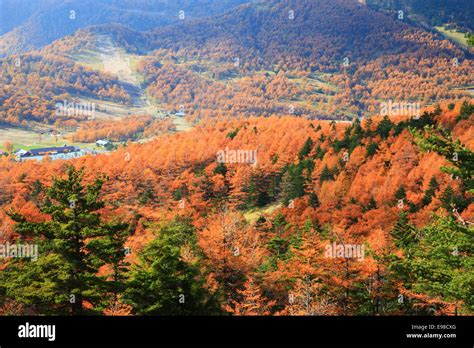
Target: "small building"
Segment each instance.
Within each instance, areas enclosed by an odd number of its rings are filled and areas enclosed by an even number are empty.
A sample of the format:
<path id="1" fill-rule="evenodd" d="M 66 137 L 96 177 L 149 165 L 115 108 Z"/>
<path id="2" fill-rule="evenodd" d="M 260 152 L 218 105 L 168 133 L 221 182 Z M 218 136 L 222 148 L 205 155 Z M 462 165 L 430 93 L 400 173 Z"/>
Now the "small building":
<path id="1" fill-rule="evenodd" d="M 26 150 L 20 149 L 15 152 L 17 158 L 18 158 L 24 155 L 29 151 Z"/>
<path id="2" fill-rule="evenodd" d="M 101 147 L 105 147 L 110 144 L 110 141 L 106 140 L 103 140 L 101 139 L 96 141 L 96 146 Z"/>
<path id="3" fill-rule="evenodd" d="M 53 160 L 62 159 L 68 159 L 77 158 L 85 155 L 87 153 L 80 148 L 73 146 L 65 146 L 61 147 L 40 148 L 36 149 L 26 150 L 21 149 L 16 152 L 16 159 L 21 162 L 27 160 L 35 160 L 40 161 L 47 156 Z"/>

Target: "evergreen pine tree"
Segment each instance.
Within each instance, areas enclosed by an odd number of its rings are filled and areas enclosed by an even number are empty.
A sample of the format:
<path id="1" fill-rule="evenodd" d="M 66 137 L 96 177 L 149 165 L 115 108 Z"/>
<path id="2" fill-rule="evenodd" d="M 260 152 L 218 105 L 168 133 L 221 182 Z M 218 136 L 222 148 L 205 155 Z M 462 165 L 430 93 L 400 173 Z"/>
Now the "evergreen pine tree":
<path id="1" fill-rule="evenodd" d="M 100 267 L 110 262 L 117 250 L 123 248 L 124 238 L 114 242 L 114 251 L 105 242 L 129 229 L 127 224 L 103 221 L 98 211 L 105 206 L 99 196 L 105 178 L 97 178 L 91 185 L 83 186 L 84 169 L 78 170 L 71 166 L 67 169 L 67 178 L 55 178 L 51 187 L 45 189 L 45 200 L 38 208 L 51 218 L 43 222 L 29 221 L 28 218 L 14 211 L 10 211 L 9 215 L 16 223 L 15 230 L 25 240 L 39 244 L 39 256 L 37 261 L 26 261 L 22 259 L 15 259 L 2 273 L 6 296 L 26 305 L 33 305 L 36 312 L 43 314 L 68 314 L 76 315 L 99 310 L 101 301 L 107 298 L 111 284 L 107 282 L 106 276 L 97 276 Z M 85 307 L 86 302 L 92 305 L 93 309 L 88 311 Z M 109 255 L 109 259 L 104 258 L 103 255 Z M 117 286 L 115 281 L 112 286 Z"/>
<path id="2" fill-rule="evenodd" d="M 313 147 L 314 143 L 312 139 L 308 137 L 303 146 L 299 152 L 298 157 L 300 161 L 304 159 L 311 151 Z"/>
<path id="3" fill-rule="evenodd" d="M 372 141 L 366 146 L 367 156 L 368 158 L 372 157 L 377 151 L 378 149 L 378 144 Z"/>
<path id="4" fill-rule="evenodd" d="M 410 131 L 412 133 L 421 149 L 425 151 L 434 151 L 443 156 L 453 165 L 449 167 L 442 167 L 441 170 L 453 176 L 453 178 L 459 178 L 463 184 L 462 186 L 463 190 L 474 194 L 474 153 L 460 142 L 459 140 L 454 141 L 450 133 L 447 131 L 439 127 L 436 129 L 432 126 L 425 126 L 425 132 L 428 136 L 411 128 Z"/>
<path id="5" fill-rule="evenodd" d="M 372 210 L 377 208 L 377 205 L 375 199 L 372 197 L 371 197 L 367 205 L 363 211 L 367 211 Z"/>
<path id="6" fill-rule="evenodd" d="M 388 138 L 390 132 L 394 125 L 391 121 L 388 116 L 384 116 L 377 126 L 376 131 L 376 133 L 380 135 L 381 137 L 385 139 Z"/>
<path id="7" fill-rule="evenodd" d="M 194 255 L 198 255 L 194 228 L 189 221 L 181 218 L 176 218 L 173 222 L 160 228 L 155 239 L 140 252 L 138 265 L 133 266 L 128 287 L 124 295 L 124 301 L 132 306 L 134 313 L 141 315 L 199 315 L 219 313 L 219 307 L 215 295 L 206 290 L 204 286 L 205 280 L 198 263 L 198 256 L 190 260 L 183 259 L 183 249 Z"/>
<path id="8" fill-rule="evenodd" d="M 365 123 L 364 132 L 365 130 L 365 136 L 368 137 L 372 135 L 371 127 L 372 127 L 373 122 L 371 118 L 367 118 L 366 122 Z"/>
<path id="9" fill-rule="evenodd" d="M 399 213 L 399 218 L 392 230 L 391 233 L 394 239 L 395 244 L 399 247 L 406 248 L 415 242 L 416 236 L 416 230 L 414 226 L 409 223 L 408 214 L 403 211 Z"/>
<path id="10" fill-rule="evenodd" d="M 282 189 L 283 201 L 286 206 L 292 199 L 304 196 L 305 192 L 305 178 L 303 174 L 304 167 L 304 163 L 299 163 L 299 164 L 287 166 L 285 174 L 283 175 L 282 184 Z"/>
<path id="11" fill-rule="evenodd" d="M 322 170 L 321 173 L 320 178 L 320 182 L 322 183 L 325 181 L 333 180 L 334 179 L 333 174 L 330 169 L 329 169 L 327 165 L 325 165 Z"/>
<path id="12" fill-rule="evenodd" d="M 430 180 L 428 189 L 426 190 L 424 195 L 422 199 L 422 203 L 424 207 L 425 206 L 431 203 L 432 199 L 433 196 L 434 198 L 437 188 L 438 190 L 439 185 L 434 175 Z"/>
<path id="13" fill-rule="evenodd" d="M 118 303 L 120 296 L 124 291 L 126 287 L 127 274 L 130 264 L 124 260 L 128 253 L 132 253 L 130 249 L 124 249 L 125 243 L 129 235 L 129 225 L 125 223 L 113 221 L 104 224 L 104 230 L 108 232 L 103 238 L 93 239 L 89 244 L 90 250 L 95 253 L 100 260 L 105 264 L 109 265 L 110 270 L 108 274 L 106 285 L 107 294 L 111 294 L 110 302 L 114 305 Z M 110 305 L 107 295 L 102 299 L 103 307 Z"/>
<path id="14" fill-rule="evenodd" d="M 401 185 L 398 189 L 395 194 L 395 198 L 398 200 L 406 199 L 406 191 L 403 185 Z"/>
<path id="15" fill-rule="evenodd" d="M 442 201 L 442 206 L 449 212 L 451 212 L 453 208 L 452 209 L 452 204 L 456 203 L 455 202 L 455 195 L 454 191 L 450 185 L 448 185 L 444 191 L 442 193 L 440 197 L 441 203 Z"/>
<path id="16" fill-rule="evenodd" d="M 393 271 L 393 277 L 410 292 L 417 295 L 411 302 L 412 312 L 420 314 L 430 314 L 434 310 L 444 314 L 452 315 L 473 313 L 474 309 L 474 259 L 472 251 L 474 229 L 458 223 L 451 217 L 437 217 L 433 223 L 419 231 L 412 227 L 410 228 L 419 236 L 408 241 L 408 234 L 402 244 L 412 244 L 404 247 L 404 258 L 395 257 L 391 267 Z M 394 235 L 400 243 L 399 238 Z"/>
<path id="17" fill-rule="evenodd" d="M 311 192 L 310 196 L 309 197 L 309 203 L 311 207 L 316 208 L 320 206 L 320 202 L 318 197 L 315 192 Z"/>
<path id="18" fill-rule="evenodd" d="M 218 164 L 214 170 L 214 173 L 217 174 L 222 174 L 220 175 L 225 176 L 228 170 L 226 165 L 223 163 L 218 163 Z"/>

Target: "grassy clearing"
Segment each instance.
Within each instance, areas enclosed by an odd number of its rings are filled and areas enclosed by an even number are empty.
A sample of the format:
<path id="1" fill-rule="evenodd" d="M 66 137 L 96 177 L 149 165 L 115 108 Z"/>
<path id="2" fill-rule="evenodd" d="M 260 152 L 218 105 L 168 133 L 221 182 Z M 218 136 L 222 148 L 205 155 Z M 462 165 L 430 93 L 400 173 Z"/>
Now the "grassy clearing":
<path id="1" fill-rule="evenodd" d="M 131 105 L 126 105 L 118 103 L 91 98 L 80 98 L 82 102 L 94 103 L 96 106 L 94 117 L 99 120 L 118 120 L 127 116 L 140 115 L 150 115 L 156 117 L 162 117 L 160 104 L 148 95 L 142 86 L 145 80 L 143 76 L 138 72 L 137 65 L 145 56 L 130 54 L 123 49 L 115 46 L 109 36 L 99 36 L 97 42 L 97 50 L 85 53 L 81 53 L 75 58 L 79 63 L 86 64 L 90 67 L 112 76 L 122 83 L 124 88 L 129 92 L 132 97 L 132 101 Z M 171 116 L 173 121 L 176 126 L 177 131 L 186 131 L 192 128 L 191 124 L 181 117 Z M 189 62 L 184 62 L 181 64 L 189 64 Z"/>
<path id="2" fill-rule="evenodd" d="M 439 27 L 439 26 L 434 28 L 442 34 L 447 38 L 459 44 L 464 47 L 468 48 L 469 47 L 467 39 L 464 33 L 459 32 L 455 30 L 446 29 L 445 27 Z"/>
<path id="3" fill-rule="evenodd" d="M 187 131 L 193 128 L 193 125 L 188 122 L 184 117 L 174 116 L 172 116 L 172 118 L 173 122 L 176 127 L 176 131 L 179 132 Z"/>
<path id="4" fill-rule="evenodd" d="M 127 105 L 115 102 L 102 100 L 98 99 L 88 98 L 79 98 L 81 103 L 90 103 L 95 104 L 95 110 L 94 115 L 95 119 L 102 120 L 118 120 L 124 117 L 135 115 L 146 115 L 151 114 L 151 110 L 145 109 L 143 105 Z"/>
<path id="5" fill-rule="evenodd" d="M 100 71 L 104 71 L 104 63 L 100 57 L 96 52 L 89 50 L 86 50 L 78 52 L 70 57 L 78 64 L 87 68 L 94 70 Z"/>
<path id="6" fill-rule="evenodd" d="M 131 72 L 137 82 L 142 86 L 145 82 L 145 78 L 139 72 L 138 74 L 138 69 L 137 65 L 142 59 L 146 57 L 146 56 L 135 55 L 133 54 L 129 54 L 124 51 L 122 53 L 125 59 L 129 62 L 129 66 L 131 70 Z"/>
<path id="7" fill-rule="evenodd" d="M 11 127 L 6 127 L 4 128 L 0 128 L 0 147 L 3 148 L 3 145 L 7 142 L 13 143 L 14 149 L 23 149 L 27 150 L 31 149 L 47 147 L 56 147 L 66 145 L 91 148 L 95 148 L 95 144 L 91 143 L 76 143 L 64 138 L 71 133 L 63 133 L 58 136 L 56 141 L 54 135 L 47 133 L 40 135 L 37 131 L 20 129 Z"/>
<path id="8" fill-rule="evenodd" d="M 308 88 L 312 89 L 314 93 L 318 93 L 322 94 L 327 91 L 335 93 L 338 91 L 338 87 L 327 82 L 326 82 L 330 75 L 331 74 L 314 74 L 309 78 L 292 78 L 289 80 L 301 86 L 302 90 L 307 90 Z"/>
<path id="9" fill-rule="evenodd" d="M 243 214 L 245 219 L 248 223 L 252 224 L 256 222 L 260 216 L 266 215 L 270 215 L 273 213 L 278 209 L 282 207 L 282 204 L 278 203 L 275 203 L 259 209 L 253 209 L 248 211 Z"/>

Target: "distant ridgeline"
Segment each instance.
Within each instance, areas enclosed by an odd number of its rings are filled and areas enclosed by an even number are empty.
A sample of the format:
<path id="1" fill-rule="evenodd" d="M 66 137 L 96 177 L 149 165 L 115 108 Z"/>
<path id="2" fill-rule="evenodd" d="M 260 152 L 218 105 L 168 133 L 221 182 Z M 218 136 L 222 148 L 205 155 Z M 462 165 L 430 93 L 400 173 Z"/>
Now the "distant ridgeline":
<path id="1" fill-rule="evenodd" d="M 0 0 L 0 35 L 5 34 L 0 40 L 0 55 L 22 52 L 42 47 L 60 38 L 73 33 L 77 30 L 88 26 L 115 23 L 120 23 L 136 30 L 147 30 L 179 21 L 179 11 L 184 11 L 185 16 L 192 18 L 215 15 L 223 12 L 249 0 L 230 0 L 222 1 L 208 0 L 178 1 L 161 1 L 135 0 L 131 2 L 125 2 L 121 0 L 72 0 L 66 2 L 62 0 Z"/>
<path id="2" fill-rule="evenodd" d="M 160 25 L 151 25 L 148 16 L 159 16 L 146 1 L 136 1 L 139 10 L 125 15 L 121 24 L 109 24 L 110 16 L 101 17 L 104 3 L 112 4 L 111 17 L 120 1 L 86 1 L 77 2 L 75 27 L 61 21 L 45 21 L 52 15 L 61 16 L 66 5 L 52 1 L 51 12 L 39 12 L 40 18 L 52 26 L 46 29 L 53 31 L 64 27 L 65 32 L 55 33 L 61 38 L 40 51 L 0 60 L 0 123 L 27 126 L 30 121 L 52 124 L 64 123 L 76 128 L 85 117 L 70 117 L 68 113 L 58 118 L 54 105 L 71 99 L 62 94 L 112 100 L 121 103 L 131 103 L 131 97 L 122 83 L 99 72 L 86 69 L 72 62 L 70 53 L 77 49 L 98 49 L 89 43 L 100 35 L 110 35 L 114 44 L 132 54 L 147 54 L 136 59 L 133 67 L 142 80 L 141 87 L 163 110 L 183 110 L 189 122 L 221 118 L 284 115 L 314 119 L 346 120 L 381 114 L 381 103 L 418 103 L 421 108 L 443 101 L 460 101 L 471 96 L 469 88 L 474 85 L 472 53 L 411 20 L 413 14 L 419 12 L 435 18 L 435 9 L 448 8 L 441 19 L 452 18 L 466 28 L 472 27 L 472 1 L 441 1 L 437 2 L 369 0 L 365 2 L 342 0 L 325 1 L 317 0 L 246 2 L 242 0 L 220 2 L 209 0 L 187 2 L 188 8 L 169 2 L 162 11 L 168 15 Z M 10 35 L 23 29 L 15 28 L 0 38 L 0 51 L 3 43 L 13 42 Z M 380 10 L 381 6 L 392 9 L 403 8 L 406 15 L 399 19 L 395 13 Z M 78 12 L 90 13 L 92 7 L 94 15 L 85 22 Z M 11 0 L 4 0 L 4 8 L 12 7 Z M 38 33 L 34 24 L 30 22 L 27 27 Z M 79 28 L 73 36 L 61 37 Z"/>
<path id="3" fill-rule="evenodd" d="M 474 2 L 470 0 L 366 0 L 367 5 L 371 5 L 382 8 L 394 10 L 405 10 L 420 17 L 425 21 L 432 26 L 438 26 L 450 23 L 455 24 L 460 31 L 474 31 Z"/>

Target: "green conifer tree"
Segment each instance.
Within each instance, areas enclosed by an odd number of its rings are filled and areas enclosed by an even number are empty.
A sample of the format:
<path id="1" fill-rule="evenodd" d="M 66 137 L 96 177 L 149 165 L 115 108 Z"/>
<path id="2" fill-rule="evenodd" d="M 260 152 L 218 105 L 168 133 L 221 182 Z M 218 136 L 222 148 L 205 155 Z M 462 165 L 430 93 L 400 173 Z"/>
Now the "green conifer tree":
<path id="1" fill-rule="evenodd" d="M 115 252 L 123 247 L 124 239 L 115 240 L 112 249 L 107 245 L 107 241 L 128 230 L 128 225 L 120 222 L 108 222 L 103 220 L 99 212 L 106 204 L 99 197 L 105 178 L 97 178 L 93 183 L 86 186 L 82 183 L 84 175 L 84 169 L 78 170 L 71 166 L 67 170 L 67 178 L 55 178 L 51 187 L 45 189 L 45 200 L 38 206 L 42 212 L 51 218 L 43 222 L 30 221 L 27 217 L 12 210 L 8 214 L 16 223 L 15 229 L 22 237 L 24 241 L 33 242 L 39 244 L 39 256 L 37 261 L 29 261 L 22 259 L 14 259 L 2 273 L 1 277 L 4 284 L 6 296 L 26 305 L 31 305 L 38 314 L 67 314 L 78 315 L 100 310 L 100 303 L 110 295 L 107 276 L 97 276 L 100 267 L 108 263 L 113 264 L 112 258 L 116 257 Z M 86 302 L 92 305 L 92 309 L 85 309 Z M 113 284 L 115 287 L 120 279 L 116 278 Z M 108 254 L 109 259 L 103 257 Z"/>
<path id="2" fill-rule="evenodd" d="M 174 221 L 160 228 L 155 239 L 140 252 L 138 264 L 132 267 L 128 287 L 124 295 L 124 302 L 130 304 L 137 315 L 200 315 L 220 313 L 216 294 L 212 293 L 205 289 L 204 284 L 205 280 L 198 263 L 198 257 L 194 260 L 183 260 L 183 247 L 195 255 L 199 255 L 195 239 L 195 230 L 188 220 L 177 217 Z"/>

